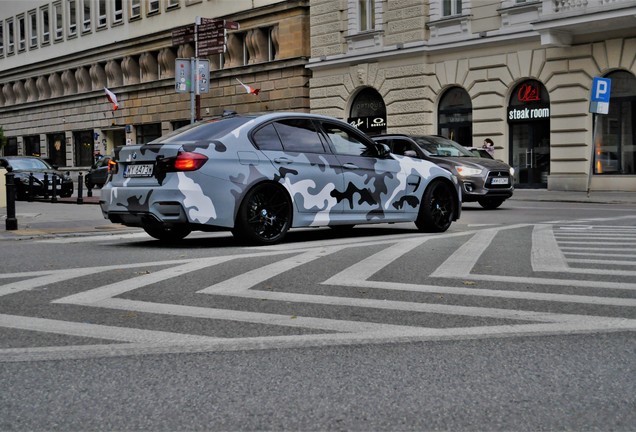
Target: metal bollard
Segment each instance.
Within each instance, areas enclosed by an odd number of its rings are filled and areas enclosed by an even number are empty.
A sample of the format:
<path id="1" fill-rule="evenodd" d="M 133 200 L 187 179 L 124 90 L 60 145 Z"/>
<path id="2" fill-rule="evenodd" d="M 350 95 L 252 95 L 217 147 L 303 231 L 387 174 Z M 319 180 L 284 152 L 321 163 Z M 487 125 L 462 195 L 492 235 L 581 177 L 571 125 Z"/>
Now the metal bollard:
<path id="1" fill-rule="evenodd" d="M 83 177 L 82 172 L 79 172 L 78 179 L 78 184 L 77 193 L 78 195 L 77 200 L 77 204 L 83 204 Z M 90 194 L 90 190 L 89 188 L 89 192 Z"/>
<path id="2" fill-rule="evenodd" d="M 5 176 L 6 180 L 7 208 L 7 214 L 5 226 L 6 226 L 6 230 L 17 230 L 18 226 L 16 217 L 15 212 L 15 175 L 12 171 L 12 167 L 7 167 L 7 172 Z"/>
<path id="3" fill-rule="evenodd" d="M 48 199 L 49 195 L 48 190 L 49 182 L 48 177 L 48 173 L 44 173 L 43 183 L 44 191 L 44 199 Z"/>
<path id="4" fill-rule="evenodd" d="M 57 175 L 54 173 L 52 176 L 52 190 L 51 201 L 52 203 L 56 203 L 57 202 L 56 189 L 57 179 Z"/>
<path id="5" fill-rule="evenodd" d="M 34 180 L 33 173 L 30 173 L 29 175 L 28 194 L 28 201 L 31 202 L 32 202 L 34 198 L 33 195 L 33 190 Z"/>

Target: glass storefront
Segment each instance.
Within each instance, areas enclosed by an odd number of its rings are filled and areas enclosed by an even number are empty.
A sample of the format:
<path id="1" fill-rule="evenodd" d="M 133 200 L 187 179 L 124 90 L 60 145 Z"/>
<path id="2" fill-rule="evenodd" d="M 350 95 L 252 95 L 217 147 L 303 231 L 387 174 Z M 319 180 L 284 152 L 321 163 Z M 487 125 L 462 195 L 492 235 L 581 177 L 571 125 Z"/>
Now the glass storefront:
<path id="1" fill-rule="evenodd" d="M 48 148 L 48 153 L 49 159 L 51 163 L 59 167 L 67 166 L 66 157 L 66 141 L 64 133 L 56 133 L 47 135 Z"/>
<path id="2" fill-rule="evenodd" d="M 350 116 L 347 120 L 348 123 L 369 135 L 376 135 L 386 133 L 387 120 L 386 109 L 382 96 L 374 89 L 369 87 L 362 89 L 355 97 L 351 109 Z"/>
<path id="3" fill-rule="evenodd" d="M 459 143 L 464 146 L 469 147 L 473 147 L 472 132 L 472 103 L 469 95 L 463 88 L 457 87 L 453 87 L 445 92 L 440 99 L 438 114 L 438 134 Z"/>
<path id="4" fill-rule="evenodd" d="M 636 175 L 636 77 L 627 71 L 617 71 L 607 75 L 611 82 L 609 113 L 605 115 L 598 115 L 596 124 L 601 129 L 595 135 L 596 141 L 594 145 L 594 175 Z"/>
<path id="5" fill-rule="evenodd" d="M 515 170 L 514 182 L 516 187 L 523 188 L 546 188 L 550 167 L 550 109 L 548 93 L 543 84 L 535 80 L 527 80 L 516 86 L 512 93 L 508 109 L 508 120 L 510 135 L 510 161 Z"/>
<path id="6" fill-rule="evenodd" d="M 88 167 L 92 166 L 94 162 L 94 134 L 92 130 L 87 130 L 83 131 L 77 131 L 73 133 L 75 160 L 75 166 L 82 167 L 80 166 Z"/>

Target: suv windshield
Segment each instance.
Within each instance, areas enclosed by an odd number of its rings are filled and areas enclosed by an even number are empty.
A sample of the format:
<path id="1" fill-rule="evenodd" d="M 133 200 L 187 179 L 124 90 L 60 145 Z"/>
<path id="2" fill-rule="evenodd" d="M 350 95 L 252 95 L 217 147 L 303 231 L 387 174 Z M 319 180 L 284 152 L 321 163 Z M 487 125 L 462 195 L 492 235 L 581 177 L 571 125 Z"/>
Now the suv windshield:
<path id="1" fill-rule="evenodd" d="M 467 149 L 459 144 L 453 141 L 443 137 L 427 136 L 417 136 L 413 138 L 417 143 L 425 152 L 428 156 L 451 157 L 477 157 Z"/>

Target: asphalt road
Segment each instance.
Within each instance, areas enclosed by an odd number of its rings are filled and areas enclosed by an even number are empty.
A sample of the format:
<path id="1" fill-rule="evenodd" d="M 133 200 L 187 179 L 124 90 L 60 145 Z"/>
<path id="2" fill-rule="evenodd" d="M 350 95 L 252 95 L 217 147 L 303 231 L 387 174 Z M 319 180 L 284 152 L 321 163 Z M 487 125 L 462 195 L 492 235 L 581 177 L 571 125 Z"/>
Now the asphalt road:
<path id="1" fill-rule="evenodd" d="M 636 430 L 636 252 L 636 214 L 634 205 L 511 201 L 495 212 L 466 205 L 461 220 L 440 236 L 420 234 L 409 224 L 357 227 L 346 235 L 327 229 L 294 231 L 283 245 L 255 248 L 239 246 L 229 234 L 195 234 L 178 246 L 164 246 L 139 232 L 75 237 L 61 236 L 4 241 L 0 281 L 0 430 L 574 430 Z"/>

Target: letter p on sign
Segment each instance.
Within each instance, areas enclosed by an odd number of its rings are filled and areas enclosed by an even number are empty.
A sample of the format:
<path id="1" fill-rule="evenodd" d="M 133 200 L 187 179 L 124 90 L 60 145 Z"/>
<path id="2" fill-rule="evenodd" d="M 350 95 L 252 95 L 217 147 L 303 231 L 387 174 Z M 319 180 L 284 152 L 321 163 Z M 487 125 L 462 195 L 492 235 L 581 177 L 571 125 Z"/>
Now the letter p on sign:
<path id="1" fill-rule="evenodd" d="M 590 113 L 603 114 L 608 114 L 609 109 L 611 86 L 611 79 L 596 77 L 593 80 L 590 108 Z"/>

